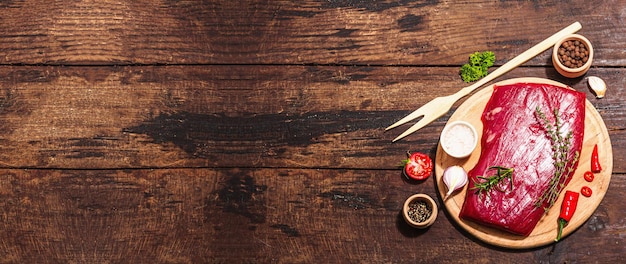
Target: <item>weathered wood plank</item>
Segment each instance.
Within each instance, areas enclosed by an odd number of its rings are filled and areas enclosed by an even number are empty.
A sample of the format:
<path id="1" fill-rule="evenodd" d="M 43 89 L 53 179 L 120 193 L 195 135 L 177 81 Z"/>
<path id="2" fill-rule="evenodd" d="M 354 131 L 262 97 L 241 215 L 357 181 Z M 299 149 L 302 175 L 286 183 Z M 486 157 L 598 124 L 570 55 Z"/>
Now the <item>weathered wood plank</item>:
<path id="1" fill-rule="evenodd" d="M 571 1 L 566 4 L 555 0 L 538 2 L 530 1 L 414 1 L 398 0 L 376 1 L 273 1 L 261 0 L 239 1 L 121 1 L 117 0 L 95 1 L 61 1 L 28 0 L 24 1 L 3 1 L 0 10 L 0 43 L 0 64 L 282 64 L 301 64 L 454 65 L 465 63 L 469 54 L 479 50 L 494 50 L 501 64 L 574 21 L 580 21 L 583 26 L 581 32 L 594 43 L 597 53 L 595 65 L 625 66 L 626 60 L 623 51 L 624 35 L 622 31 L 624 2 L 620 1 L 603 1 L 591 5 L 586 1 Z M 549 62 L 549 56 L 543 55 L 528 63 L 534 65 L 544 65 Z"/>
<path id="2" fill-rule="evenodd" d="M 626 189 L 626 91 L 623 22 L 624 1 L 606 1 L 590 4 L 586 1 L 439 1 L 392 0 L 376 1 L 278 1 L 256 0 L 241 1 L 101 0 L 65 1 L 13 0 L 0 2 L 0 132 L 0 263 L 392 263 L 521 262 L 554 263 L 587 262 L 617 263 L 623 260 L 626 212 L 621 190 Z M 397 166 L 407 150 L 427 152 L 434 158 L 439 134 L 449 114 L 401 142 L 389 142 L 406 127 L 385 133 L 382 129 L 433 98 L 452 93 L 464 85 L 457 75 L 458 68 L 474 50 L 494 50 L 501 64 L 573 21 L 580 21 L 597 51 L 594 66 L 588 74 L 602 77 L 610 87 L 606 99 L 596 100 L 582 79 L 562 79 L 551 67 L 548 51 L 521 67 L 499 79 L 533 76 L 558 80 L 586 93 L 605 120 L 614 148 L 614 173 L 607 194 L 597 211 L 579 230 L 555 246 L 513 251 L 483 244 L 455 226 L 443 209 L 433 227 L 420 231 L 409 228 L 398 215 L 403 201 L 412 193 L 423 192 L 436 197 L 434 178 L 421 182 L 406 181 Z"/>
<path id="3" fill-rule="evenodd" d="M 442 210 L 432 228 L 421 231 L 409 228 L 398 215 L 403 201 L 410 194 L 421 192 L 436 197 L 433 177 L 422 183 L 406 182 L 397 170 L 231 169 L 89 170 L 0 170 L 0 254 L 7 263 L 155 263 L 260 262 L 284 263 L 337 262 L 399 263 L 410 262 L 426 263 L 457 262 L 471 259 L 473 263 L 491 263 L 506 260 L 511 263 L 529 262 L 592 262 L 613 263 L 622 258 L 626 209 L 619 190 L 626 188 L 625 177 L 614 177 L 605 199 L 589 221 L 576 232 L 552 248 L 547 247 L 524 251 L 512 251 L 484 245 L 457 228 Z"/>
<path id="4" fill-rule="evenodd" d="M 391 140 L 407 126 L 384 133 L 385 127 L 435 97 L 452 93 L 464 85 L 456 74 L 457 68 L 366 67 L 264 66 L 75 67 L 41 67 L 0 67 L 0 160 L 3 167 L 72 168 L 124 168 L 198 166 L 205 167 L 296 167 L 323 168 L 394 168 L 409 149 L 434 154 L 440 131 L 448 116 L 443 117 L 405 140 L 391 144 Z M 607 97 L 600 100 L 594 98 L 583 79 L 566 80 L 554 75 L 555 71 L 532 67 L 516 69 L 504 78 L 527 76 L 542 76 L 560 80 L 587 94 L 604 118 L 614 145 L 615 171 L 624 173 L 626 106 L 624 102 L 625 70 L 594 68 L 588 73 L 603 77 L 609 85 Z"/>

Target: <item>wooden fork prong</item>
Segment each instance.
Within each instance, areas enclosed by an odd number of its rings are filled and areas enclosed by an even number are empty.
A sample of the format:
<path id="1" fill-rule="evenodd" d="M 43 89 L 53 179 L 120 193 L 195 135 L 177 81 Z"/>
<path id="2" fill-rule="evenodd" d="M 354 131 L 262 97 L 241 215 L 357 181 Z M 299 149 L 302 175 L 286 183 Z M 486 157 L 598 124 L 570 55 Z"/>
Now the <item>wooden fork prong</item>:
<path id="1" fill-rule="evenodd" d="M 427 105 L 425 105 L 414 111 L 400 120 L 391 125 L 384 130 L 389 130 L 418 118 L 424 115 L 424 107 Z"/>
<path id="2" fill-rule="evenodd" d="M 435 109 L 439 109 L 442 103 L 447 103 L 443 99 L 450 96 L 444 97 L 437 97 L 411 113 L 395 123 L 385 129 L 385 130 L 389 130 L 418 118 L 418 117 L 423 116 L 431 115 Z"/>
<path id="3" fill-rule="evenodd" d="M 393 142 L 394 142 L 405 137 L 414 132 L 420 129 L 428 124 L 432 122 L 439 117 L 438 115 L 434 114 L 430 114 L 426 115 L 419 121 L 408 129 L 393 140 Z"/>

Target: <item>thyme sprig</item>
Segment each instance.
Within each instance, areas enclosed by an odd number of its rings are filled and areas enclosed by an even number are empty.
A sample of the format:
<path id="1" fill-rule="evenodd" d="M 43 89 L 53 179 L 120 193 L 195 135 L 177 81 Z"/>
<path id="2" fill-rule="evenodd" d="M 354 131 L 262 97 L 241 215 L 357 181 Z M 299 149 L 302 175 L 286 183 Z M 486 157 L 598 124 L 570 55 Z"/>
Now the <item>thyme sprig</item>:
<path id="1" fill-rule="evenodd" d="M 535 204 L 536 207 L 540 207 L 547 202 L 547 207 L 543 207 L 545 211 L 552 207 L 558 198 L 561 190 L 565 187 L 566 177 L 575 170 L 574 163 L 575 165 L 579 158 L 579 151 L 575 152 L 571 162 L 569 160 L 568 154 L 571 148 L 573 133 L 571 130 L 564 135 L 561 133 L 562 123 L 558 109 L 555 108 L 553 113 L 555 119 L 554 123 L 550 122 L 550 121 L 544 112 L 537 106 L 535 111 L 547 134 L 551 141 L 552 147 L 555 170 L 554 176 L 550 180 L 548 188 L 544 191 Z"/>
<path id="2" fill-rule="evenodd" d="M 476 190 L 475 194 L 481 195 L 481 193 L 489 196 L 489 192 L 493 189 L 497 190 L 501 192 L 506 192 L 500 186 L 500 182 L 508 178 L 509 184 L 509 189 L 512 191 L 514 187 L 513 184 L 513 176 L 514 168 L 507 168 L 499 166 L 490 166 L 487 171 L 496 169 L 496 173 L 490 176 L 476 176 L 483 181 L 479 181 L 473 180 L 474 186 L 469 190 Z"/>

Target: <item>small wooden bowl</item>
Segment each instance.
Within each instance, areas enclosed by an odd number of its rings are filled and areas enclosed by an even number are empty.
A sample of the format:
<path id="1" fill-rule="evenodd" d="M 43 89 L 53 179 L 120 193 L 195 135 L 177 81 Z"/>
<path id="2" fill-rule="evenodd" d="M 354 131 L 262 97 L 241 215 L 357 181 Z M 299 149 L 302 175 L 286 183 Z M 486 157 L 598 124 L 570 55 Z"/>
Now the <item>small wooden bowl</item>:
<path id="1" fill-rule="evenodd" d="M 434 223 L 437 217 L 438 208 L 436 203 L 429 195 L 425 194 L 414 194 L 408 198 L 405 202 L 403 206 L 403 216 L 405 220 L 409 225 L 413 227 L 422 229 L 428 227 Z M 425 202 L 427 206 L 431 209 L 432 213 L 428 218 L 421 222 L 417 222 L 412 220 L 409 216 L 409 207 L 412 201 L 421 201 Z"/>
<path id="2" fill-rule="evenodd" d="M 594 54 L 592 45 L 588 39 L 581 35 L 576 34 L 572 34 L 565 37 L 560 40 L 555 44 L 552 55 L 552 61 L 555 68 L 560 74 L 566 77 L 575 78 L 584 75 L 589 69 L 592 63 Z M 561 63 L 558 57 L 559 48 L 564 42 L 570 40 L 577 40 L 583 43 L 587 48 L 589 52 L 588 59 L 581 67 L 573 68 L 568 67 Z"/>

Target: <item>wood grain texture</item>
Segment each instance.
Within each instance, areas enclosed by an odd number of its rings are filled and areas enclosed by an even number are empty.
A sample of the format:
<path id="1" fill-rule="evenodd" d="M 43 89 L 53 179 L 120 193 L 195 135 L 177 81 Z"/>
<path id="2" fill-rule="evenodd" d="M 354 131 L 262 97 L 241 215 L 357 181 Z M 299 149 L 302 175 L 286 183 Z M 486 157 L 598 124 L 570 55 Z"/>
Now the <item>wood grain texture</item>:
<path id="1" fill-rule="evenodd" d="M 597 55 L 595 66 L 618 66 L 626 64 L 623 54 L 623 26 L 622 1 L 604 1 L 590 5 L 584 1 L 572 1 L 565 5 L 558 1 L 486 1 L 464 2 L 400 0 L 370 1 L 339 0 L 327 1 L 204 1 L 200 0 L 184 1 L 129 1 L 109 0 L 61 1 L 25 0 L 21 1 L 4 1 L 0 9 L 0 23 L 7 26 L 0 28 L 0 63 L 5 64 L 175 64 L 301 64 L 454 65 L 466 62 L 468 54 L 481 50 L 492 50 L 497 54 L 499 62 L 506 61 L 572 22 L 580 21 L 583 26 L 581 33 L 591 40 Z M 544 65 L 550 56 L 544 55 L 530 61 L 530 65 Z"/>
<path id="2" fill-rule="evenodd" d="M 588 262 L 616 263 L 622 260 L 625 233 L 623 191 L 626 187 L 626 105 L 624 3 L 618 0 L 590 4 L 584 1 L 484 1 L 346 0 L 272 1 L 74 0 L 68 1 L 0 0 L 0 254 L 0 263 L 478 263 L 509 262 L 561 263 Z M 422 231 L 409 228 L 399 215 L 404 198 L 418 192 L 430 194 L 442 205 L 432 178 L 423 182 L 405 181 L 397 166 L 408 150 L 436 155 L 439 133 L 452 112 L 398 143 L 389 143 L 397 134 L 384 128 L 433 98 L 453 93 L 464 85 L 457 72 L 470 53 L 481 50 L 494 50 L 499 66 L 571 22 L 580 21 L 584 28 L 579 32 L 591 40 L 597 54 L 588 75 L 601 76 L 609 86 L 605 99 L 594 99 L 583 78 L 564 79 L 552 68 L 548 51 L 496 80 L 530 76 L 556 80 L 584 92 L 603 118 L 613 145 L 614 172 L 604 200 L 586 223 L 556 246 L 524 250 L 501 249 L 482 243 L 464 231 L 442 210 L 433 227 Z"/>
<path id="3" fill-rule="evenodd" d="M 516 251 L 494 248 L 474 240 L 457 227 L 443 210 L 434 225 L 426 230 L 411 229 L 402 219 L 400 213 L 403 200 L 417 191 L 436 196 L 433 178 L 421 183 L 407 182 L 397 170 L 231 169 L 89 170 L 1 170 L 0 191 L 0 235 L 3 239 L 0 249 L 4 262 L 55 263 L 149 263 L 262 262 L 292 263 L 313 262 L 454 262 L 491 263 L 505 259 L 510 262 L 614 262 L 622 257 L 623 220 L 626 215 L 622 202 L 619 192 L 609 192 L 592 218 L 577 231 L 553 247 L 544 247 L 529 251 Z M 611 182 L 611 188 L 620 189 L 626 187 L 623 176 Z"/>
<path id="4" fill-rule="evenodd" d="M 439 68 L 263 66 L 77 67 L 20 67 L 0 67 L 1 102 L 0 159 L 5 167 L 66 168 L 124 168 L 198 166 L 205 167 L 257 167 L 394 168 L 408 149 L 434 154 L 439 134 L 449 115 L 444 116 L 414 135 L 394 144 L 389 143 L 404 127 L 384 133 L 384 128 L 415 108 L 437 96 L 450 94 L 463 85 L 456 74 L 457 68 Z M 606 98 L 595 100 L 583 80 L 569 83 L 576 89 L 587 93 L 590 100 L 604 118 L 614 145 L 620 146 L 624 141 L 625 107 L 619 89 L 610 90 Z M 610 86 L 625 86 L 622 69 L 593 70 L 589 73 L 603 76 Z M 505 76 L 544 76 L 544 69 L 521 68 Z M 626 170 L 619 157 L 625 157 L 624 148 L 615 148 L 615 172 L 622 172 Z"/>

